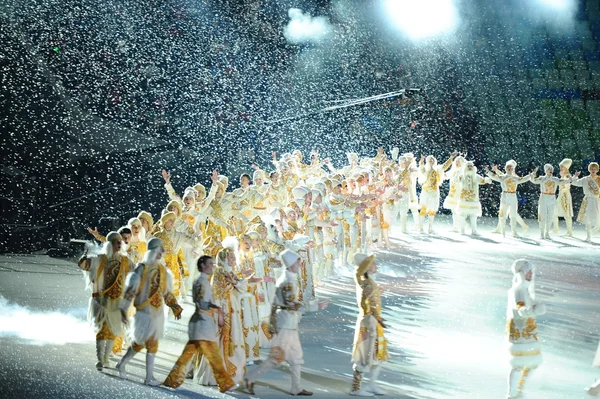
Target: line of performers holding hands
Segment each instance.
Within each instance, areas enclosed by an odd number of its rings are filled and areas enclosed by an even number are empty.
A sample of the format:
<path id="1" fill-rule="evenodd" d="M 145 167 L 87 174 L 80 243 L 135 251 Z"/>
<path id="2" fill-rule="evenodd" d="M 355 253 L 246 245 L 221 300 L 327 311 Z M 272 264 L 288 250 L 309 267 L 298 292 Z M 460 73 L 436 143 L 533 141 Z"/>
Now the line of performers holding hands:
<path id="1" fill-rule="evenodd" d="M 579 216 L 586 225 L 589 240 L 593 228 L 598 226 L 600 186 L 597 163 L 589 164 L 590 175 L 580 179 L 569 174 L 570 160 L 561 161 L 561 178 L 553 177 L 550 164 L 545 166 L 545 175 L 539 178 L 533 173 L 522 178 L 515 175 L 515 161 L 507 162 L 504 173 L 494 167 L 485 177 L 478 175 L 474 164 L 455 152 L 440 166 L 433 156 L 421 157 L 418 163 L 412 154 L 401 154 L 394 148 L 389 158 L 381 148 L 375 157 L 360 158 L 356 153 L 348 153 L 349 164 L 337 170 L 328 159 L 320 160 L 317 152 L 312 153 L 310 164 L 305 164 L 299 151 L 283 155 L 279 160 L 273 152 L 274 171 L 268 173 L 256 166 L 253 178 L 245 174 L 240 177 L 240 188 L 228 192 L 229 179 L 213 171 L 209 192 L 200 184 L 186 188 L 182 196 L 177 195 L 165 170 L 163 176 L 170 200 L 156 224 L 149 212 L 142 211 L 118 231 L 104 237 L 96 230 L 88 229 L 98 239 L 106 243 L 98 256 L 83 255 L 78 264 L 84 270 L 92 292 L 88 316 L 95 328 L 98 371 L 108 366 L 111 352 L 119 353 L 125 340 L 131 345 L 116 366 L 123 378 L 126 365 L 137 352 L 146 349 L 146 384 L 159 385 L 153 375 L 154 360 L 165 326 L 165 305 L 176 319 L 181 317 L 182 309 L 178 302 L 190 295 L 196 309 L 189 322 L 189 341 L 163 385 L 176 388 L 181 385 L 189 371 L 193 371 L 195 381 L 204 385 L 216 385 L 222 393 L 242 386 L 250 393 L 254 393 L 254 382 L 265 370 L 287 360 L 292 378 L 291 395 L 313 395 L 301 387 L 300 372 L 303 359 L 298 333 L 298 325 L 304 312 L 324 310 L 328 303 L 315 298 L 315 285 L 335 277 L 340 270 L 351 268 L 356 276 L 358 316 L 352 358 L 354 373 L 351 395 L 370 396 L 385 393 L 377 385 L 380 365 L 389 358 L 384 334 L 385 322 L 381 316 L 380 290 L 372 276 L 377 272 L 375 257 L 368 254 L 374 245 L 392 247 L 388 235 L 389 227 L 399 218 L 402 231 L 406 233 L 408 212 L 413 213 L 416 229 L 422 232 L 427 220 L 427 232 L 433 233 L 434 219 L 440 205 L 440 186 L 445 179 L 450 179 L 450 191 L 442 205 L 452 211 L 455 230 L 463 232 L 469 219 L 472 234 L 477 234 L 477 217 L 481 216 L 478 186 L 495 181 L 503 185 L 498 230 L 504 234 L 505 219 L 510 216 L 513 235 L 517 218 L 516 186 L 528 180 L 540 184 L 540 227 L 545 238 L 557 214 L 567 219 L 568 234 L 572 234 L 572 207 L 568 185 L 583 186 L 585 197 Z M 268 359 L 248 372 L 248 365 L 259 358 L 260 347 L 271 349 Z M 369 384 L 362 384 L 362 375 L 370 371 Z M 417 181 L 422 187 L 417 197 Z"/>

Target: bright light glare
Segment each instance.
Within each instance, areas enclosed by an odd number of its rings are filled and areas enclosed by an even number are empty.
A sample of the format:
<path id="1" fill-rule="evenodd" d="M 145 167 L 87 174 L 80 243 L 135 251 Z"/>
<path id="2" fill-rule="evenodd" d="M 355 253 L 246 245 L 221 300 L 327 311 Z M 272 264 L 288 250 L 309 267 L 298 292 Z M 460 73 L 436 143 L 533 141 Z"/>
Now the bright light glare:
<path id="1" fill-rule="evenodd" d="M 574 6 L 574 2 L 571 0 L 538 0 L 538 2 L 544 5 L 557 11 L 568 11 Z"/>
<path id="2" fill-rule="evenodd" d="M 414 40 L 424 39 L 443 34 L 452 32 L 456 27 L 458 23 L 458 13 L 453 0 L 384 0 L 383 5 L 387 16 L 395 27 Z M 561 1 L 559 0 L 549 0 L 552 1 Z"/>

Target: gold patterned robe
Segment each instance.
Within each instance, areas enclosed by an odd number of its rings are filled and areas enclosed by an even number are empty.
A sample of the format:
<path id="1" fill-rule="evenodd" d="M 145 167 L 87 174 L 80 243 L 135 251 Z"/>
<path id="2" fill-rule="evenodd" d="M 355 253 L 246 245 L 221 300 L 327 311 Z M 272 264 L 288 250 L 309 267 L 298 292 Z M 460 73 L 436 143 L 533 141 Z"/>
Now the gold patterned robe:
<path id="1" fill-rule="evenodd" d="M 129 258 L 125 256 L 118 255 L 110 259 L 105 255 L 103 254 L 83 262 L 80 266 L 86 273 L 86 277 L 92 289 L 92 295 L 90 299 L 88 313 L 88 319 L 92 325 L 96 334 L 98 340 L 112 340 L 123 332 L 123 328 L 119 306 L 122 297 L 124 292 L 125 278 L 130 271 L 131 265 Z"/>
<path id="2" fill-rule="evenodd" d="M 381 293 L 380 289 L 375 281 L 372 277 L 366 278 L 362 277 L 356 284 L 359 313 L 356 325 L 352 357 L 354 369 L 363 372 L 367 371 L 372 367 L 389 360 L 389 355 L 387 349 L 387 340 L 385 339 L 383 327 L 378 321 L 381 317 Z"/>

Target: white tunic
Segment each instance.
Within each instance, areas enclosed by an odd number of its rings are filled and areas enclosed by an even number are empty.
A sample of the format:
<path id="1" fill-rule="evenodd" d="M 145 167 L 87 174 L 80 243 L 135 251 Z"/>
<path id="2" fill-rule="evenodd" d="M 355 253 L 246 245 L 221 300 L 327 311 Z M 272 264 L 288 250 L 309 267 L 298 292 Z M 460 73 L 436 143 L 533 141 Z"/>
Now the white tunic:
<path id="1" fill-rule="evenodd" d="M 190 320 L 188 327 L 189 340 L 202 340 L 216 342 L 218 338 L 218 331 L 216 319 L 217 313 L 209 306 L 214 302 L 213 297 L 212 287 L 209 280 L 209 276 L 201 272 L 200 275 L 194 282 L 192 290 L 193 301 L 195 305 L 195 311 Z"/>
<path id="2" fill-rule="evenodd" d="M 595 226 L 597 225 L 600 214 L 600 176 L 595 178 L 589 175 L 582 178 L 573 180 L 572 183 L 573 186 L 582 187 L 584 192 L 584 197 L 578 216 L 577 221 L 587 224 Z"/>
<path id="3" fill-rule="evenodd" d="M 127 276 L 125 294 L 120 306 L 121 311 L 128 311 L 132 301 L 136 309 L 131 332 L 131 338 L 133 342 L 140 344 L 146 343 L 149 339 L 158 340 L 164 336 L 165 312 L 165 303 L 175 311 L 181 313 L 181 308 L 178 304 L 173 293 L 173 276 L 163 263 L 156 263 L 152 265 L 139 264 L 134 271 Z"/>

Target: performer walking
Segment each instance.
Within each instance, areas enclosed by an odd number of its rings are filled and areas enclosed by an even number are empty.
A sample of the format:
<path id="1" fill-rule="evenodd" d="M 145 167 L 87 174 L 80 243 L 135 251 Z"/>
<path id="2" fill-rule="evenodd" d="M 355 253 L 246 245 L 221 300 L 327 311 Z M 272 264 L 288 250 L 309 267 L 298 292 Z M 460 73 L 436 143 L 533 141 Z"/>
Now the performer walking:
<path id="1" fill-rule="evenodd" d="M 125 279 L 130 270 L 131 266 L 129 258 L 123 250 L 122 236 L 115 231 L 108 233 L 103 249 L 103 253 L 95 257 L 87 258 L 87 252 L 79 259 L 78 266 L 86 272 L 86 278 L 92 290 L 92 296 L 89 303 L 88 318 L 92 325 L 96 334 L 96 353 L 97 359 L 96 368 L 100 371 L 105 367 L 109 367 L 109 355 L 113 347 L 114 340 L 124 331 L 119 306 L 123 293 Z"/>
<path id="2" fill-rule="evenodd" d="M 352 355 L 352 359 L 354 372 L 352 390 L 350 394 L 354 396 L 366 396 L 383 395 L 386 393 L 376 385 L 382 363 L 390 359 L 387 350 L 387 342 L 384 336 L 385 321 L 381 315 L 381 291 L 373 277 L 377 272 L 377 266 L 374 254 L 369 256 L 363 253 L 356 253 L 353 260 L 356 265 L 355 274 L 356 291 L 359 313 L 356 325 Z M 365 388 L 361 386 L 363 374 L 370 370 L 370 382 Z"/>
<path id="3" fill-rule="evenodd" d="M 298 333 L 298 326 L 301 315 L 305 309 L 303 303 L 298 300 L 298 283 L 297 274 L 300 266 L 301 258 L 296 252 L 286 249 L 280 255 L 281 260 L 286 269 L 285 274 L 281 276 L 277 283 L 275 300 L 272 307 L 271 326 L 276 334 L 272 342 L 269 358 L 261 363 L 259 367 L 247 373 L 244 378 L 247 392 L 254 395 L 254 382 L 258 377 L 285 360 L 289 363 L 292 380 L 291 394 L 298 396 L 311 396 L 313 393 L 301 388 L 301 366 L 304 362 L 302 349 Z M 323 302 L 319 304 L 319 309 L 326 309 L 327 303 Z"/>
<path id="4" fill-rule="evenodd" d="M 545 313 L 545 305 L 535 299 L 534 267 L 528 260 L 520 259 L 513 263 L 512 270 L 514 276 L 512 286 L 508 292 L 507 322 L 506 331 L 509 347 L 511 370 L 509 374 L 507 399 L 513 399 L 520 398 L 526 379 L 532 370 L 538 367 L 542 363 L 541 347 L 538 339 L 536 317 Z"/>
<path id="5" fill-rule="evenodd" d="M 116 366 L 122 378 L 126 378 L 125 367 L 135 354 L 146 348 L 147 352 L 146 359 L 146 373 L 145 384 L 153 386 L 161 385 L 153 377 L 154 363 L 159 341 L 162 337 L 164 332 L 165 316 L 164 304 L 171 308 L 176 319 L 181 319 L 182 309 L 179 305 L 173 292 L 173 279 L 161 260 L 165 252 L 162 241 L 157 238 L 151 238 L 147 244 L 148 251 L 140 264 L 136 267 L 135 271 L 127 276 L 125 293 L 120 305 L 122 321 L 127 324 L 127 312 L 133 300 L 136 310 L 131 331 L 132 345 Z"/>
<path id="6" fill-rule="evenodd" d="M 164 383 L 165 386 L 176 388 L 183 384 L 187 369 L 193 356 L 198 352 L 206 358 L 211 368 L 220 392 L 225 392 L 235 390 L 237 386 L 225 368 L 217 341 L 219 331 L 214 317 L 217 312 L 218 324 L 221 328 L 224 322 L 223 311 L 213 301 L 213 291 L 209 280 L 214 268 L 214 258 L 204 255 L 197 260 L 197 267 L 200 273 L 199 277 L 193 282 L 192 295 L 195 306 L 195 312 L 191 318 L 188 327 L 189 340 L 184 348 L 182 353 Z"/>

